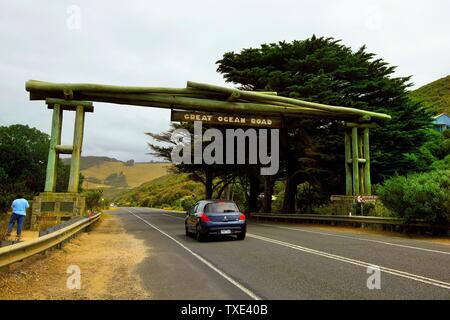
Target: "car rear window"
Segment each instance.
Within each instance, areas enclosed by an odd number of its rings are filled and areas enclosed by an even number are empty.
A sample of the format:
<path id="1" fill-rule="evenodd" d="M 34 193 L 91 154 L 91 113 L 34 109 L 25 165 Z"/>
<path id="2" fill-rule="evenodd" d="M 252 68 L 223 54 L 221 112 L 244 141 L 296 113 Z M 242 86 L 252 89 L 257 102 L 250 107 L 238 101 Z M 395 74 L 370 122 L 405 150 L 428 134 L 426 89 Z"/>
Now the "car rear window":
<path id="1" fill-rule="evenodd" d="M 238 212 L 239 210 L 236 204 L 232 202 L 217 202 L 213 203 L 210 203 L 205 206 L 205 213 L 219 213 L 234 212 Z"/>

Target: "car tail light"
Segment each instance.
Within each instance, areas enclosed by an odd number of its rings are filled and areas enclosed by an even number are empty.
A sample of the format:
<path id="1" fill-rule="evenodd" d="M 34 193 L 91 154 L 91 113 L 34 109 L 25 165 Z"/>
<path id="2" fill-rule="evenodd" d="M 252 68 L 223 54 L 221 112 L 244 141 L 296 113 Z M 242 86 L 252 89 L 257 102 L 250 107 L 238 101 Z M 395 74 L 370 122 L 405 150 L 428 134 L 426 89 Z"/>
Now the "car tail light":
<path id="1" fill-rule="evenodd" d="M 201 221 L 205 222 L 210 221 L 210 218 L 204 213 L 200 213 L 199 216 L 201 220 Z"/>
<path id="2" fill-rule="evenodd" d="M 241 213 L 239 219 L 240 220 L 245 221 L 246 219 L 246 218 L 245 214 Z"/>

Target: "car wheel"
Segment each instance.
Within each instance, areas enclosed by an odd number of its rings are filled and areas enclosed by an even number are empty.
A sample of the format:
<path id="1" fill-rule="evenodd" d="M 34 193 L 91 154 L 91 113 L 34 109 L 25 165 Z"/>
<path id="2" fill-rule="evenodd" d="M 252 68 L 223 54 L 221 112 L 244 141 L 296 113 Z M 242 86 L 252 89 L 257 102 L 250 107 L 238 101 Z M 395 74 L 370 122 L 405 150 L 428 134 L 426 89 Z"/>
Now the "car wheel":
<path id="1" fill-rule="evenodd" d="M 201 228 L 200 225 L 197 225 L 196 232 L 196 240 L 200 242 L 204 240 L 205 238 L 205 234 L 204 236 L 201 232 Z"/>
<path id="2" fill-rule="evenodd" d="M 191 234 L 188 229 L 187 225 L 185 225 L 185 232 L 186 236 L 191 236 Z"/>
<path id="3" fill-rule="evenodd" d="M 237 240 L 244 240 L 246 236 L 246 232 L 242 232 L 238 234 L 237 235 Z"/>

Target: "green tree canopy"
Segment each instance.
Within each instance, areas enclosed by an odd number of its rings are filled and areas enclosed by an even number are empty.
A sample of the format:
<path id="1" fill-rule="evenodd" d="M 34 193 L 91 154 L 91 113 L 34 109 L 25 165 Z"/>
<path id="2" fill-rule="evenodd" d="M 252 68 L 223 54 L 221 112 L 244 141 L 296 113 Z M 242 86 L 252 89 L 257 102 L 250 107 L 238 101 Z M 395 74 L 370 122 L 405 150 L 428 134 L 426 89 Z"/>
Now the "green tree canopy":
<path id="1" fill-rule="evenodd" d="M 224 164 L 212 164 L 208 165 L 204 163 L 200 164 L 195 164 L 178 164 L 174 167 L 176 172 L 181 173 L 189 173 L 189 177 L 195 181 L 201 182 L 205 187 L 205 193 L 204 197 L 208 199 L 216 198 L 220 198 L 228 185 L 239 175 L 245 175 L 245 171 L 250 166 L 232 166 Z M 193 132 L 193 123 L 184 123 L 178 124 L 172 123 L 171 128 L 164 132 L 158 134 L 154 133 L 145 133 L 157 143 L 148 143 L 148 145 L 151 150 L 151 154 L 171 162 L 171 153 L 172 149 L 175 145 L 175 142 L 170 139 L 175 129 L 187 129 L 191 136 L 191 141 L 194 141 Z M 203 131 L 207 129 L 208 126 L 203 125 Z M 191 144 L 189 148 L 193 149 L 193 144 Z M 221 130 L 225 130 L 223 126 Z M 203 148 L 206 146 L 203 143 Z M 193 155 L 193 150 L 191 152 Z"/>
<path id="2" fill-rule="evenodd" d="M 45 180 L 47 160 L 50 140 L 48 135 L 34 128 L 30 128 L 29 126 L 16 124 L 9 126 L 0 126 L 0 211 L 9 208 L 11 200 L 19 193 L 23 194 L 27 197 L 31 197 L 37 193 L 43 191 Z M 69 171 L 67 167 L 60 162 L 58 167 L 60 168 L 57 181 L 57 190 L 64 190 L 67 186 Z"/>
<path id="3" fill-rule="evenodd" d="M 239 85 L 241 89 L 275 91 L 279 95 L 333 105 L 337 105 L 390 114 L 393 119 L 371 132 L 372 181 L 376 183 L 397 172 L 401 174 L 414 169 L 414 164 L 405 154 L 413 154 L 426 140 L 425 129 L 429 128 L 431 121 L 431 114 L 422 108 L 419 103 L 414 103 L 409 100 L 407 89 L 410 85 L 410 77 L 394 77 L 395 68 L 366 50 L 365 45 L 356 51 L 342 44 L 340 40 L 314 36 L 308 39 L 299 41 L 264 44 L 259 48 L 243 49 L 240 53 L 226 52 L 218 62 L 218 72 L 222 73 L 226 81 Z M 296 188 L 299 183 L 308 182 L 320 186 L 326 199 L 331 194 L 344 194 L 344 160 L 343 123 L 339 121 L 304 119 L 287 120 L 282 142 L 284 174 L 287 180 L 286 186 L 284 212 L 293 212 Z"/>

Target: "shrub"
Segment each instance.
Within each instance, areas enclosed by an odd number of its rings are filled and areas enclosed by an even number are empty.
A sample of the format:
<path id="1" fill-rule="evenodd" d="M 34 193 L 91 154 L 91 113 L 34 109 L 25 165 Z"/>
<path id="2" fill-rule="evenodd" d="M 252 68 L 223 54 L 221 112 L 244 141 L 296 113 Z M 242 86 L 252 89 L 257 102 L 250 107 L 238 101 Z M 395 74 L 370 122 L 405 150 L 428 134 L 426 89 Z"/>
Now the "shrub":
<path id="1" fill-rule="evenodd" d="M 274 190 L 272 200 L 273 198 L 272 205 L 272 212 L 281 212 L 282 210 L 284 198 L 284 191 L 285 185 L 283 181 L 276 181 L 274 185 Z"/>
<path id="2" fill-rule="evenodd" d="M 405 218 L 407 223 L 412 219 L 424 219 L 428 222 L 435 225 L 448 224 L 450 221 L 450 170 L 434 170 L 434 171 L 412 174 L 405 176 L 396 176 L 385 181 L 383 186 L 378 187 L 378 193 L 384 205 L 399 217 Z"/>
<path id="3" fill-rule="evenodd" d="M 182 208 L 182 210 L 188 211 L 192 206 L 194 206 L 197 201 L 197 199 L 191 196 L 184 196 L 179 200 L 179 204 L 177 203 L 178 206 Z"/>
<path id="4" fill-rule="evenodd" d="M 333 213 L 333 207 L 329 204 L 324 204 L 315 208 L 314 211 L 315 214 L 324 215 L 332 215 Z"/>
<path id="5" fill-rule="evenodd" d="M 449 168 L 450 168 L 450 154 L 444 158 L 438 161 L 435 161 L 431 166 L 432 169 L 435 170 L 445 170 Z M 448 131 L 450 131 L 449 129 Z"/>
<path id="6" fill-rule="evenodd" d="M 416 171 L 427 171 L 433 168 L 434 163 L 444 158 L 450 154 L 450 139 L 445 135 L 441 133 L 434 130 L 428 130 L 426 134 L 428 141 L 426 142 L 414 153 L 405 154 L 405 158 L 412 164 Z"/>
<path id="7" fill-rule="evenodd" d="M 384 206 L 382 202 L 380 201 L 376 201 L 373 205 L 368 214 L 368 215 L 372 216 L 381 217 L 391 217 L 395 216 L 394 213 Z M 366 210 L 366 208 L 363 209 Z"/>
<path id="8" fill-rule="evenodd" d="M 178 187 L 175 187 L 159 192 L 158 197 L 159 200 L 157 204 L 163 204 L 165 203 L 170 204 L 174 204 L 177 200 L 182 198 L 186 196 L 192 196 L 192 192 L 183 189 Z"/>
<path id="9" fill-rule="evenodd" d="M 171 208 L 175 210 L 182 210 L 190 204 L 186 202 L 189 199 L 197 200 L 197 196 L 202 197 L 204 193 L 204 188 L 201 183 L 190 180 L 187 174 L 168 174 L 148 182 L 126 193 L 121 195 L 114 200 L 117 204 L 133 203 L 138 206 L 141 206 L 157 208 Z"/>
<path id="10" fill-rule="evenodd" d="M 0 212 L 0 239 L 1 241 L 3 237 L 6 233 L 7 227 L 9 220 L 9 215 L 5 212 Z"/>
<path id="11" fill-rule="evenodd" d="M 82 194 L 86 199 L 86 209 L 89 210 L 96 210 L 108 207 L 109 206 L 109 202 L 104 199 L 103 196 L 103 190 L 99 189 L 89 189 L 83 191 Z"/>
<path id="12" fill-rule="evenodd" d="M 309 214 L 313 212 L 315 206 L 322 205 L 328 203 L 328 196 L 321 191 L 319 186 L 306 182 L 298 185 L 297 188 L 296 200 L 297 204 L 297 212 L 302 213 L 307 213 Z"/>
<path id="13" fill-rule="evenodd" d="M 161 209 L 166 210 L 171 210 L 173 209 L 169 204 L 165 203 L 161 205 Z"/>
<path id="14" fill-rule="evenodd" d="M 146 207 L 154 207 L 154 205 L 156 202 L 156 197 L 151 195 L 150 196 L 146 196 L 141 202 L 141 206 Z"/>
<path id="15" fill-rule="evenodd" d="M 11 207 L 12 202 L 15 198 L 15 195 L 6 192 L 2 192 L 0 189 L 0 214 L 3 213 L 5 213 L 10 210 L 10 205 Z"/>

